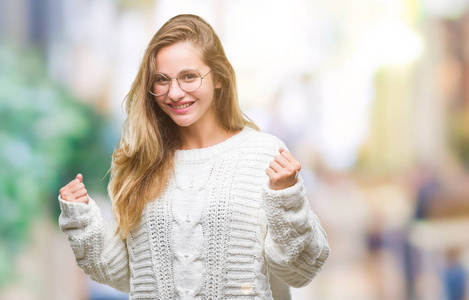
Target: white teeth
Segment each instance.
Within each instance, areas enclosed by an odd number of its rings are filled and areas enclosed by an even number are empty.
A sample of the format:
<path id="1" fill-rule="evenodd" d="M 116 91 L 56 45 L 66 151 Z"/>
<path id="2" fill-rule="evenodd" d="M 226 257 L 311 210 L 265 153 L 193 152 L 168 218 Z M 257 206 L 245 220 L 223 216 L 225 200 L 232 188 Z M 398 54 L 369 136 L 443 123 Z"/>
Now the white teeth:
<path id="1" fill-rule="evenodd" d="M 178 106 L 176 106 L 172 105 L 173 108 L 176 109 L 181 109 L 186 108 L 192 105 L 192 103 L 186 103 L 186 104 Z"/>

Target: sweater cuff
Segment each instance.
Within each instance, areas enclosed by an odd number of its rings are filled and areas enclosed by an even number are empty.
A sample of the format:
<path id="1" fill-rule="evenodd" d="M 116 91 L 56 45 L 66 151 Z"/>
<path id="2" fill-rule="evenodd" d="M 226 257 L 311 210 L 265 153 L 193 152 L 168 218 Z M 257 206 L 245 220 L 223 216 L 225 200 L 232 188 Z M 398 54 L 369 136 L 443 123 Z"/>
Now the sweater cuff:
<path id="1" fill-rule="evenodd" d="M 310 209 L 309 204 L 306 199 L 306 192 L 304 187 L 302 178 L 299 176 L 296 184 L 291 187 L 281 190 L 270 190 L 266 184 L 263 190 L 263 204 L 265 209 L 270 230 L 274 238 L 279 239 L 285 238 L 287 239 L 294 238 L 311 230 L 311 226 L 309 222 L 308 216 Z"/>
<path id="2" fill-rule="evenodd" d="M 293 186 L 280 190 L 273 190 L 269 188 L 268 184 L 265 184 L 263 188 L 263 193 L 264 205 L 267 207 L 271 206 L 276 207 L 280 207 L 286 210 L 294 209 L 302 205 L 305 197 L 305 191 L 302 176 L 298 176 L 298 180 Z"/>
<path id="3" fill-rule="evenodd" d="M 92 204 L 93 199 L 89 198 L 89 202 L 88 204 L 84 203 L 77 203 L 64 200 L 59 195 L 58 197 L 59 203 L 62 213 L 68 217 L 75 217 L 90 213 Z"/>
<path id="4" fill-rule="evenodd" d="M 94 222 L 99 222 L 98 219 L 100 219 L 100 212 L 99 208 L 95 202 L 89 197 L 89 204 L 83 203 L 76 203 L 63 200 L 59 197 L 59 204 L 61 208 L 61 213 L 59 217 L 59 225 L 63 232 L 72 229 L 85 229 L 89 225 Z"/>

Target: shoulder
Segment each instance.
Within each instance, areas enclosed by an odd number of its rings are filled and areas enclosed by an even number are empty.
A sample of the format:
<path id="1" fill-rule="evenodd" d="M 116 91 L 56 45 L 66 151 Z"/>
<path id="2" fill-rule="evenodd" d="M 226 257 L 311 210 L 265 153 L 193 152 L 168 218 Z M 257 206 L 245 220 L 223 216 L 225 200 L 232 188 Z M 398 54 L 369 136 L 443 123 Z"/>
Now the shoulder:
<path id="1" fill-rule="evenodd" d="M 275 146 L 273 147 L 280 146 L 285 146 L 284 142 L 274 135 L 269 133 L 264 132 L 247 127 L 246 128 L 247 134 L 247 138 L 251 143 L 255 143 L 260 145 L 271 146 Z"/>
<path id="2" fill-rule="evenodd" d="M 272 157 L 278 154 L 280 147 L 287 149 L 285 143 L 277 137 L 269 133 L 264 132 L 260 131 L 247 127 L 243 130 L 246 131 L 246 137 L 243 147 L 245 152 L 250 152 L 267 155 Z"/>

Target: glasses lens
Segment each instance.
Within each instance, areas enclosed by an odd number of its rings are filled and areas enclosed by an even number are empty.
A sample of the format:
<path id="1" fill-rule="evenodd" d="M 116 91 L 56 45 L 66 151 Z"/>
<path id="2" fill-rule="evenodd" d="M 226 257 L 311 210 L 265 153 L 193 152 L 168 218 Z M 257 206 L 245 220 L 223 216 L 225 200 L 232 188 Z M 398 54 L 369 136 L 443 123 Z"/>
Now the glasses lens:
<path id="1" fill-rule="evenodd" d="M 165 75 L 161 74 L 157 73 L 159 74 L 156 74 L 156 78 L 153 84 L 152 91 L 152 92 L 155 96 L 159 96 L 163 95 L 167 93 L 171 82 L 170 78 L 166 77 Z"/>
<path id="2" fill-rule="evenodd" d="M 193 70 L 182 70 L 178 75 L 177 79 L 179 84 L 182 89 L 188 92 L 194 91 L 198 89 L 201 85 L 202 82 L 200 74 L 197 71 Z"/>

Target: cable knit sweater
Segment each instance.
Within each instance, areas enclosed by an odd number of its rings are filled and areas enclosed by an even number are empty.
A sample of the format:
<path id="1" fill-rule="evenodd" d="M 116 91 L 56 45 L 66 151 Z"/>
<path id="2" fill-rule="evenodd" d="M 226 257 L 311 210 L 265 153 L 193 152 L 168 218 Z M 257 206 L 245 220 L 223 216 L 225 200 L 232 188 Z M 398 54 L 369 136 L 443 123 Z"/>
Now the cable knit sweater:
<path id="1" fill-rule="evenodd" d="M 174 169 L 164 193 L 144 208 L 140 225 L 124 240 L 114 235 L 116 224 L 104 222 L 99 208 L 91 198 L 88 204 L 66 202 L 58 197 L 62 211 L 59 220 L 60 229 L 67 234 L 78 264 L 92 279 L 129 293 L 130 299 L 273 299 L 278 300 L 291 299 L 288 286 L 301 287 L 310 282 L 321 269 L 329 254 L 329 249 L 325 234 L 316 215 L 310 209 L 301 177 L 294 186 L 278 191 L 268 189 L 268 178 L 265 171 L 283 143 L 275 137 L 246 127 L 238 134 L 216 145 L 201 149 L 176 151 Z"/>

